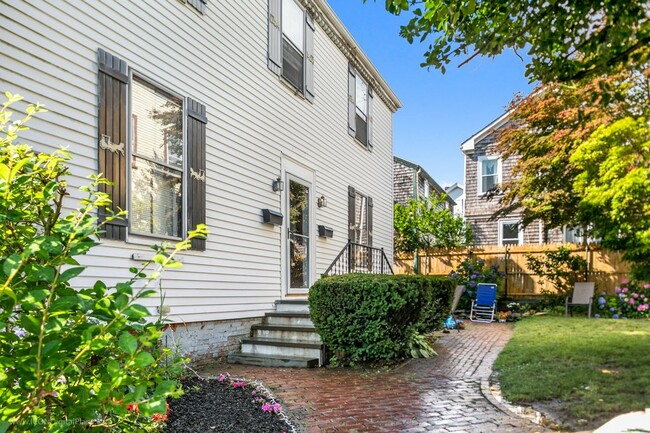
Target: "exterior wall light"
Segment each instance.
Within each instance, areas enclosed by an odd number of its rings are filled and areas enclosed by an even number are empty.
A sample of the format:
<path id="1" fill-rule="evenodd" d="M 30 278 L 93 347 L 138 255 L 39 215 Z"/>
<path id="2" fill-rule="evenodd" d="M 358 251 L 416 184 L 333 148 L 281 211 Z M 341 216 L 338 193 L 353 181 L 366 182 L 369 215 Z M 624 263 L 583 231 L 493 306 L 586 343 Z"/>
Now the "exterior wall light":
<path id="1" fill-rule="evenodd" d="M 317 200 L 317 204 L 319 208 L 326 207 L 327 207 L 327 201 L 324 195 L 321 195 Z"/>
<path id="2" fill-rule="evenodd" d="M 284 183 L 279 176 L 277 179 L 272 182 L 272 187 L 274 192 L 283 191 L 284 189 Z"/>

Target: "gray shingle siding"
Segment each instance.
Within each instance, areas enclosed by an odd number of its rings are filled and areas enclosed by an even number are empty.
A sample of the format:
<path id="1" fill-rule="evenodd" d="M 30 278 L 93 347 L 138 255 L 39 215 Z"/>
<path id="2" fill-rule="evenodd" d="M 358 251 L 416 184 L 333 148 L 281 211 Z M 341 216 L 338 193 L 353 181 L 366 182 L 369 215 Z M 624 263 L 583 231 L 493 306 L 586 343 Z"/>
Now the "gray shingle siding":
<path id="1" fill-rule="evenodd" d="M 393 168 L 394 166 L 394 178 L 393 182 L 394 194 L 394 202 L 402 205 L 406 205 L 411 197 L 413 199 L 413 185 L 414 169 L 394 161 Z"/>
<path id="2" fill-rule="evenodd" d="M 478 163 L 479 157 L 487 155 L 495 155 L 495 148 L 497 133 L 494 131 L 475 143 L 473 152 L 466 152 L 465 195 L 465 216 L 472 226 L 476 245 L 499 245 L 499 220 L 490 220 L 490 216 L 499 209 L 498 197 L 489 200 L 478 194 Z M 563 241 L 562 229 L 553 229 L 547 232 L 542 224 L 542 238 L 540 243 L 540 221 L 535 221 L 524 229 L 523 238 L 523 244 L 537 244 L 545 242 L 554 243 Z M 512 176 L 512 170 L 518 158 L 500 159 L 502 182 L 508 182 Z M 505 217 L 500 220 L 517 220 L 521 217 L 519 213 L 513 213 Z"/>

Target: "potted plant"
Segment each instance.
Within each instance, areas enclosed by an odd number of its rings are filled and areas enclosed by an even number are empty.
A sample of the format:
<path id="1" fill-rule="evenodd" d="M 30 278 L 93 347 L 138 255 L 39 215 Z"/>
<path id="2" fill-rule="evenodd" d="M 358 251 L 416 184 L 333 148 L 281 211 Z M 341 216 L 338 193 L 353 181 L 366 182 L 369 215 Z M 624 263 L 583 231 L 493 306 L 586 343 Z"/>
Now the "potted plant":
<path id="1" fill-rule="evenodd" d="M 497 317 L 500 323 L 505 323 L 507 320 L 510 313 L 509 311 L 501 311 L 497 313 Z"/>

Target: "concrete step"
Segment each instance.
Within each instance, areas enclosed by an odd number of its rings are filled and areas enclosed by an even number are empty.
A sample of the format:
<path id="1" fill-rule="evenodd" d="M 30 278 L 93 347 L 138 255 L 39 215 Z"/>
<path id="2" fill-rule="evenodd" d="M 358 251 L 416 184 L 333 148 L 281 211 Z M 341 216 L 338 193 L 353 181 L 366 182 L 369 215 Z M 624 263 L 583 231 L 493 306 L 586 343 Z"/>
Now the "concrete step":
<path id="1" fill-rule="evenodd" d="M 283 300 L 275 300 L 276 312 L 294 312 L 309 313 L 309 304 L 307 299 L 287 299 Z"/>
<path id="2" fill-rule="evenodd" d="M 228 362 L 231 363 L 270 367 L 308 368 L 318 367 L 319 363 L 319 358 L 310 358 L 270 355 L 257 354 L 239 353 L 233 353 L 228 356 Z"/>
<path id="3" fill-rule="evenodd" d="M 291 312 L 271 312 L 266 314 L 264 319 L 264 323 L 270 325 L 299 326 L 313 326 L 309 313 Z"/>
<path id="4" fill-rule="evenodd" d="M 278 339 L 253 337 L 242 339 L 241 349 L 241 353 L 246 354 L 258 354 L 271 355 L 283 357 L 291 357 L 314 358 L 320 359 L 322 344 L 318 343 L 295 342 L 291 342 Z"/>
<path id="5" fill-rule="evenodd" d="M 298 326 L 276 325 L 261 324 L 259 325 L 253 325 L 251 328 L 253 337 L 279 339 L 286 341 L 295 342 L 321 343 L 320 337 L 316 332 L 314 326 Z"/>

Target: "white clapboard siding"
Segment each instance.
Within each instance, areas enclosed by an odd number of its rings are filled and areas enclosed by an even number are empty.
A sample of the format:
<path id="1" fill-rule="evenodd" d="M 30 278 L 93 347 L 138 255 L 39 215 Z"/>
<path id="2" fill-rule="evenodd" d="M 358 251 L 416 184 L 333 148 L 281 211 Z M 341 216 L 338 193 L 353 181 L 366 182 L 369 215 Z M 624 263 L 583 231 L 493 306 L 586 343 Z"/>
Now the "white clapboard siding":
<path id="1" fill-rule="evenodd" d="M 211 0 L 202 16 L 190 6 L 176 1 L 146 0 L 26 2 L 11 0 L 4 2 L 0 13 L 4 47 L 0 71 L 0 89 L 22 94 L 28 102 L 44 102 L 50 112 L 38 115 L 22 138 L 42 151 L 68 145 L 74 159 L 70 163 L 71 189 L 86 183 L 86 177 L 97 170 L 97 49 L 102 48 L 127 62 L 131 70 L 176 92 L 205 104 L 208 116 L 206 162 L 207 191 L 206 212 L 210 235 L 204 252 L 183 252 L 184 268 L 164 272 L 165 304 L 171 308 L 170 320 L 181 322 L 259 317 L 273 308 L 273 302 L 282 296 L 281 228 L 261 224 L 261 209 L 281 210 L 281 195 L 271 189 L 271 181 L 281 174 L 282 157 L 290 158 L 315 171 L 313 240 L 316 245 L 316 274 L 323 273 L 348 240 L 348 185 L 373 198 L 373 246 L 383 248 L 392 261 L 392 112 L 376 94 L 373 100 L 373 150 L 368 151 L 347 134 L 347 98 L 348 60 L 317 24 L 314 39 L 314 87 L 316 96 L 313 105 L 296 95 L 267 68 L 267 0 L 236 1 Z M 90 286 L 99 278 L 112 285 L 131 276 L 127 269 L 142 263 L 131 259 L 133 253 L 150 254 L 149 246 L 155 239 L 131 236 L 127 243 L 107 240 L 80 261 L 89 268 L 74 283 L 80 287 Z M 321 240 L 315 234 L 318 223 L 334 228 L 334 238 Z M 73 208 L 81 194 L 73 190 L 66 206 Z M 317 209 L 315 199 L 324 194 L 329 206 Z M 159 299 L 147 299 L 146 304 L 152 307 L 159 305 Z"/>

